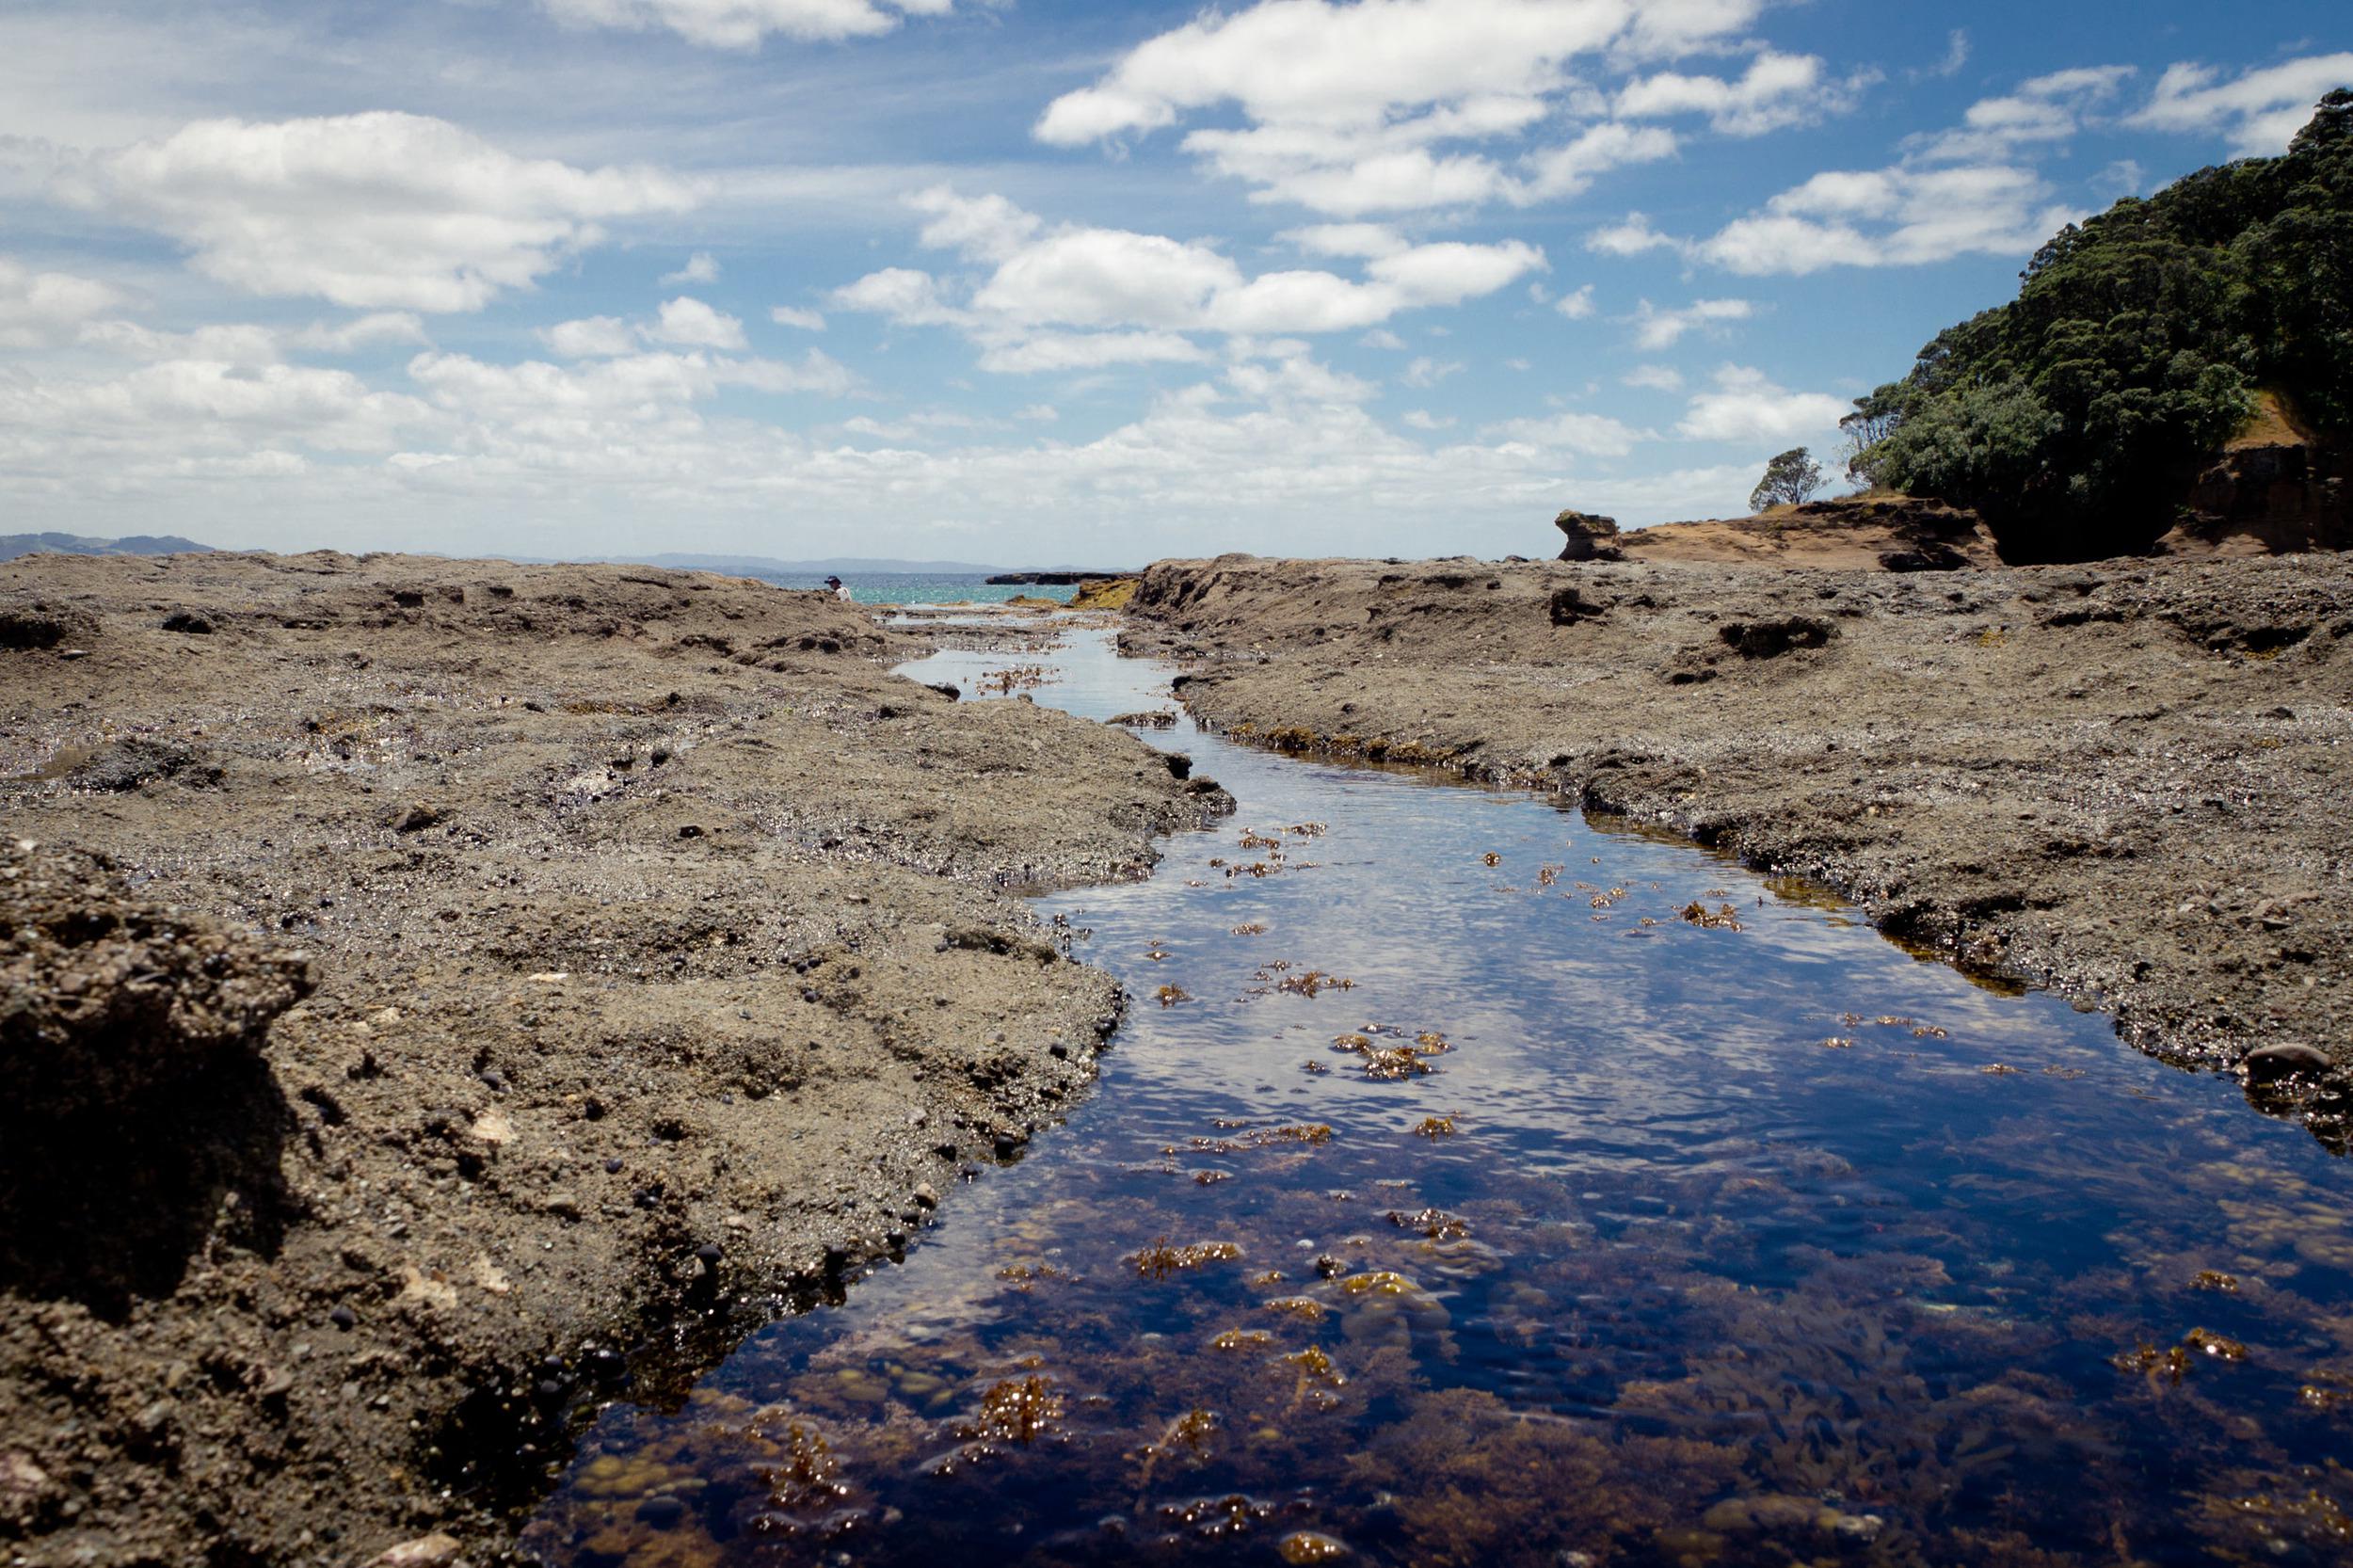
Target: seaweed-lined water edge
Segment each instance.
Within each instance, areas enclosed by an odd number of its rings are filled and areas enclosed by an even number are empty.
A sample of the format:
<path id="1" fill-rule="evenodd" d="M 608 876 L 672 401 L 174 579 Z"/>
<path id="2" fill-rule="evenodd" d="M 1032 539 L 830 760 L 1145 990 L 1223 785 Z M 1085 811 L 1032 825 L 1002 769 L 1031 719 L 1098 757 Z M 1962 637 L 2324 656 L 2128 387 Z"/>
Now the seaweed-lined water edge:
<path id="1" fill-rule="evenodd" d="M 1160 710 L 1171 722 L 1140 731 L 1226 785 L 1241 808 L 1228 827 L 1176 840 L 1151 880 L 1046 899 L 1075 951 L 1120 975 L 1137 1000 L 1093 1096 L 1012 1168 L 986 1174 L 917 1249 L 830 1306 L 759 1334 L 673 1410 L 613 1407 L 525 1540 L 546 1560 L 583 1564 L 1211 1561 L 1587 1564 L 2335 1561 L 2353 1541 L 2353 1248 L 2343 1164 L 2297 1128 L 2249 1114 L 2232 1084 L 2164 1067 L 2050 997 L 2004 995 L 1890 946 L 1823 894 L 1532 796 L 1295 761 L 1198 734 L 1167 696 L 1167 667 L 1116 657 L 1106 633 L 1074 630 L 1051 654 L 942 653 L 907 673 L 966 686 L 1018 663 L 1027 697 L 1096 718 Z"/>

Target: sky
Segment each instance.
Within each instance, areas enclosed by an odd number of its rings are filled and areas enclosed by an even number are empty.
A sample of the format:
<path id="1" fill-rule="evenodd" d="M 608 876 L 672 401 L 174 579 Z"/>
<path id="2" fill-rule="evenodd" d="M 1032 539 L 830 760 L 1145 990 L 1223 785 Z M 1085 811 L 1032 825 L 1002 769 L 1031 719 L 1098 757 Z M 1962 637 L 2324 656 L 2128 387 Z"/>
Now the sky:
<path id="1" fill-rule="evenodd" d="M 1739 513 L 1769 456 L 1805 444 L 1837 470 L 1838 418 L 1945 326 L 2008 299 L 2036 246 L 2067 222 L 2213 162 L 2281 152 L 2323 91 L 2353 82 L 2353 17 L 2339 0 L 2242 8 L 2134 0 L 1922 6 L 1833 0 L 1259 0 L 1219 7 L 1026 0 L 0 1 L 0 533 L 183 534 L 219 547 L 610 556 L 680 552 L 1116 566 L 1200 554 L 1548 555 L 1564 506 L 1646 523 Z"/>

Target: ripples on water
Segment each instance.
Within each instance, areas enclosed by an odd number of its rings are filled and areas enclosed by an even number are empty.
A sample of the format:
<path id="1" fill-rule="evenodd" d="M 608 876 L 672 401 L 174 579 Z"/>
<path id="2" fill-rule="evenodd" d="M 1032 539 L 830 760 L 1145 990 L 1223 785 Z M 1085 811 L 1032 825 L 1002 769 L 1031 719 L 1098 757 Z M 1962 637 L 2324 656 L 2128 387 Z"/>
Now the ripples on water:
<path id="1" fill-rule="evenodd" d="M 2251 1115 L 2228 1082 L 2170 1071 L 2051 998 L 2001 996 L 1898 952 L 1818 893 L 1536 798 L 1283 760 L 1199 735 L 1183 721 L 1150 740 L 1189 752 L 1241 803 L 1222 830 L 1176 840 L 1152 881 L 1045 900 L 1138 998 L 1093 1097 L 1019 1165 L 977 1181 L 905 1263 L 748 1342 L 678 1410 L 611 1409 L 528 1539 L 551 1561 L 595 1564 L 1210 1561 L 1584 1564 L 2336 1561 L 2353 1544 L 2346 1429 L 2353 1416 L 2353 1254 L 2343 1167 L 2296 1128 Z M 1037 698 L 1094 718 L 1169 702 L 1163 667 L 1116 660 L 1104 634 L 1076 632 Z M 1016 660 L 951 653 L 909 672 L 959 681 Z"/>

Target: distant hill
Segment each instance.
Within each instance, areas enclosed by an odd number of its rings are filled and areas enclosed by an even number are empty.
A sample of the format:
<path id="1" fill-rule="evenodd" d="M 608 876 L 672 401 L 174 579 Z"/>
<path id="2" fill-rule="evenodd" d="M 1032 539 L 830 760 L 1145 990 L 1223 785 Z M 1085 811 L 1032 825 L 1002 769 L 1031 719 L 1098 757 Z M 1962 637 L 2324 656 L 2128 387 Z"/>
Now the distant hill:
<path id="1" fill-rule="evenodd" d="M 705 570 L 738 576 L 770 573 L 797 575 L 862 574 L 979 576 L 1004 569 L 996 566 L 949 561 L 917 561 L 878 558 L 833 558 L 794 561 L 747 555 L 665 553 L 635 558 L 636 563 L 676 569 Z"/>
<path id="2" fill-rule="evenodd" d="M 175 536 L 133 536 L 111 539 L 71 536 L 59 533 L 0 535 L 0 561 L 35 553 L 115 554 L 146 556 L 213 552 L 213 547 Z"/>
<path id="3" fill-rule="evenodd" d="M 1846 424 L 1854 475 L 1915 496 L 1936 496 L 1983 514 L 2010 561 L 2087 558 L 2141 551 L 2174 524 L 2185 491 L 2211 460 L 2272 408 L 2287 424 L 2307 421 L 2313 437 L 2277 443 L 2279 478 L 2302 480 L 2353 427 L 2353 91 L 2331 91 L 2282 157 L 2246 159 L 2185 176 L 2149 199 L 2129 199 L 2054 237 L 2030 262 L 2016 299 L 1945 330 L 1921 351 L 1910 374 L 1860 400 Z"/>

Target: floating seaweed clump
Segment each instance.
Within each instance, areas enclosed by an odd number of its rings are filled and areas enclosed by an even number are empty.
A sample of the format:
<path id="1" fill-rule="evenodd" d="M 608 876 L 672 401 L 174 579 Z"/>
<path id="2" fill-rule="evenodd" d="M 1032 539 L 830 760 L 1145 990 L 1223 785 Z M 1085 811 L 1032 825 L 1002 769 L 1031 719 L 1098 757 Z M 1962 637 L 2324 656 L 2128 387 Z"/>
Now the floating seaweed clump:
<path id="1" fill-rule="evenodd" d="M 1727 903 L 1711 911 L 1702 902 L 1694 901 L 1686 905 L 1680 913 L 1680 918 L 1686 922 L 1702 928 L 1742 930 L 1735 908 Z"/>
<path id="2" fill-rule="evenodd" d="M 2235 1363 L 2247 1359 L 2249 1348 L 2243 1343 L 2199 1327 L 2193 1327 L 2184 1337 L 2182 1345 L 2193 1352 L 2217 1360 Z"/>
<path id="3" fill-rule="evenodd" d="M 2174 1346 L 2162 1350 L 2145 1342 L 2110 1359 L 2118 1369 L 2180 1384 L 2201 1357 L 2233 1364 L 2245 1360 L 2249 1352 L 2246 1344 L 2195 1326 Z"/>
<path id="4" fill-rule="evenodd" d="M 1011 1443 L 1025 1447 L 1058 1429 L 1065 1412 L 1063 1398 L 1049 1380 L 1033 1373 L 1024 1378 L 995 1383 L 984 1393 L 980 1411 L 971 1420 L 957 1427 L 958 1435 L 971 1442 L 997 1444 Z"/>
<path id="5" fill-rule="evenodd" d="M 769 1507 L 796 1512 L 832 1506 L 850 1492 L 839 1480 L 840 1464 L 823 1434 L 799 1419 L 764 1410 L 747 1426 L 747 1437 L 775 1449 L 776 1458 L 755 1464 L 752 1471 L 769 1490 Z"/>
<path id="6" fill-rule="evenodd" d="M 1208 1541 L 1238 1536 L 1271 1518 L 1274 1511 L 1270 1504 L 1238 1494 L 1213 1498 L 1198 1498 L 1184 1503 L 1163 1504 L 1154 1513 L 1163 1529 L 1180 1530 Z"/>
<path id="7" fill-rule="evenodd" d="M 1253 921 L 1232 927 L 1229 934 L 1236 936 L 1244 936 L 1264 935 L 1268 928 L 1264 921 Z"/>
<path id="8" fill-rule="evenodd" d="M 1193 1148 L 1206 1152 L 1234 1152 L 1270 1147 L 1287 1144 L 1319 1146 L 1329 1144 L 1335 1134 L 1328 1124 L 1293 1124 L 1253 1129 L 1237 1137 L 1218 1140 L 1196 1137 L 1191 1140 Z"/>
<path id="9" fill-rule="evenodd" d="M 1274 1342 L 1273 1336 L 1266 1331 L 1230 1328 L 1217 1335 L 1210 1342 L 1212 1348 L 1220 1351 L 1260 1350 L 1271 1348 Z"/>
<path id="10" fill-rule="evenodd" d="M 1426 1116 L 1412 1129 L 1417 1135 L 1433 1140 L 1453 1135 L 1456 1130 L 1453 1116 Z"/>
<path id="11" fill-rule="evenodd" d="M 1179 986 L 1172 984 L 1160 986 L 1156 992 L 1157 999 L 1163 1007 L 1172 1007 L 1181 1002 L 1192 1000 L 1191 995 Z"/>
<path id="12" fill-rule="evenodd" d="M 1420 1054 L 1406 1047 L 1391 1047 L 1371 1049 L 1359 1053 L 1366 1076 L 1377 1081 L 1398 1081 L 1429 1074 L 1433 1069 Z"/>
<path id="13" fill-rule="evenodd" d="M 2191 1283 L 2194 1288 L 2225 1292 L 2237 1292 L 2240 1282 L 2236 1276 L 2215 1270 L 2201 1270 L 2193 1277 Z"/>
<path id="14" fill-rule="evenodd" d="M 1198 1407 L 1188 1410 L 1169 1423 L 1157 1439 L 1146 1445 L 1141 1452 L 1142 1466 L 1137 1484 L 1139 1488 L 1149 1487 L 1154 1472 L 1163 1461 L 1180 1461 L 1196 1466 L 1206 1463 L 1222 1423 L 1216 1412 Z"/>
<path id="15" fill-rule="evenodd" d="M 1267 1310 L 1312 1323 L 1322 1321 L 1329 1312 L 1324 1304 L 1312 1298 L 1295 1296 L 1271 1299 L 1263 1304 Z"/>
<path id="16" fill-rule="evenodd" d="M 1468 1233 L 1467 1223 L 1460 1217 L 1432 1207 L 1411 1214 L 1397 1210 L 1389 1210 L 1385 1217 L 1389 1224 L 1401 1229 L 1418 1231 L 1430 1240 L 1449 1240 L 1465 1238 Z"/>
<path id="17" fill-rule="evenodd" d="M 1311 1531 L 1295 1531 L 1284 1537 L 1279 1545 L 1279 1552 L 1285 1562 L 1298 1568 L 1337 1561 L 1348 1555 L 1348 1548 L 1343 1543 L 1330 1536 Z"/>
<path id="18" fill-rule="evenodd" d="M 1237 1260 L 1242 1256 L 1242 1249 L 1236 1243 L 1221 1241 L 1194 1243 L 1183 1246 L 1172 1246 L 1163 1239 L 1131 1256 L 1130 1261 L 1143 1277 L 1159 1280 L 1214 1262 Z"/>
<path id="19" fill-rule="evenodd" d="M 1017 691 L 1026 691 L 1048 684 L 1053 678 L 1052 671 L 1046 665 L 1021 665 L 981 675 L 974 682 L 975 689 L 984 695 L 1009 696 Z"/>
<path id="20" fill-rule="evenodd" d="M 1299 974 L 1287 976 L 1278 983 L 1280 990 L 1312 999 L 1324 990 L 1352 990 L 1356 984 L 1353 980 L 1330 974 L 1319 969 L 1310 969 Z"/>

